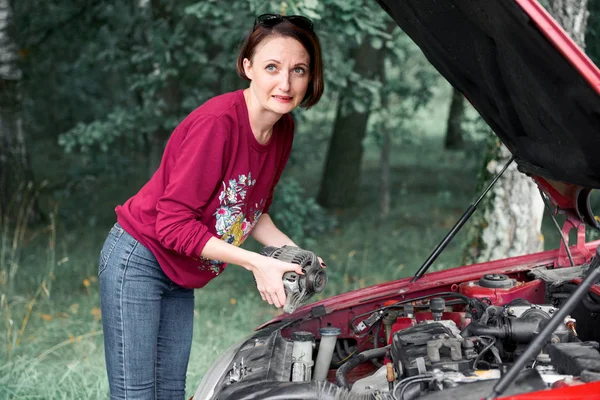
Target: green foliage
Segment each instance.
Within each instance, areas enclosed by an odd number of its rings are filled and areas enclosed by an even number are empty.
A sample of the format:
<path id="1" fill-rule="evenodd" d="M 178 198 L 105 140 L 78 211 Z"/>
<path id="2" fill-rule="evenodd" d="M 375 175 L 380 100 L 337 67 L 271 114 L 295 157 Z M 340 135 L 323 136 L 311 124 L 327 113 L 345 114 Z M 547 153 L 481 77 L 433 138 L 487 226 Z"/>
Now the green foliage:
<path id="1" fill-rule="evenodd" d="M 169 131 L 187 114 L 210 96 L 240 87 L 243 83 L 236 77 L 234 65 L 238 47 L 252 22 L 254 15 L 265 12 L 284 12 L 288 14 L 302 14 L 314 19 L 321 38 L 327 70 L 325 75 L 328 90 L 341 90 L 350 81 L 357 83 L 354 99 L 348 106 L 364 111 L 379 88 L 379 83 L 367 80 L 352 72 L 352 63 L 347 60 L 349 51 L 367 37 L 380 42 L 390 36 L 379 27 L 384 26 L 385 13 L 374 3 L 361 0 L 320 0 L 287 2 L 273 1 L 237 1 L 234 14 L 219 1 L 190 1 L 165 4 L 161 7 L 132 8 L 127 2 L 115 0 L 113 4 L 104 8 L 97 7 L 101 14 L 94 16 L 101 21 L 97 39 L 84 43 L 76 43 L 78 57 L 73 62 L 80 66 L 99 66 L 93 75 L 101 74 L 101 80 L 121 93 L 109 106 L 93 113 L 96 117 L 82 119 L 60 136 L 60 143 L 68 151 L 107 151 L 122 142 L 129 143 L 143 140 L 157 129 Z M 178 92 L 180 96 L 167 96 L 165 92 Z M 81 99 L 85 105 L 93 100 Z M 245 25 L 238 21 L 249 21 Z"/>
<path id="2" fill-rule="evenodd" d="M 154 124 L 148 124 L 145 126 L 139 126 L 136 121 L 140 120 L 148 122 L 147 119 L 139 118 L 138 114 L 144 113 L 144 110 L 136 110 L 133 112 L 129 112 L 123 109 L 117 109 L 102 120 L 97 120 L 87 124 L 83 123 L 79 123 L 73 128 L 59 137 L 59 144 L 64 148 L 67 153 L 71 153 L 77 148 L 86 153 L 97 146 L 101 152 L 107 152 L 114 144 L 117 139 L 124 136 L 128 133 L 132 133 L 131 137 L 138 140 L 129 141 L 128 144 L 133 148 L 142 144 L 140 133 L 150 133 Z"/>
<path id="3" fill-rule="evenodd" d="M 398 42 L 399 34 L 390 35 L 385 29 L 391 20 L 375 2 L 364 0 L 237 0 L 224 7 L 221 0 L 145 1 L 124 0 L 96 1 L 49 0 L 41 5 L 33 0 L 23 0 L 15 3 L 17 37 L 22 49 L 27 130 L 34 137 L 56 137 L 66 152 L 92 156 L 97 153 L 148 154 L 148 139 L 157 132 L 169 132 L 191 111 L 211 96 L 247 85 L 234 73 L 237 51 L 255 16 L 267 12 L 305 15 L 313 19 L 322 44 L 325 64 L 326 95 L 315 113 L 296 112 L 298 126 L 305 131 L 294 149 L 307 154 L 316 154 L 317 145 L 325 145 L 329 133 L 322 128 L 331 123 L 333 116 L 326 103 L 333 105 L 351 82 L 354 92 L 345 94 L 344 106 L 347 111 L 374 109 L 380 104 L 381 83 L 376 79 L 368 79 L 353 72 L 352 50 L 367 39 L 376 48 L 386 47 L 394 58 L 393 65 L 405 65 L 396 53 L 405 51 L 404 44 Z M 386 108 L 383 119 L 398 124 L 406 117 L 395 115 Z M 398 75 L 386 83 L 389 87 L 388 93 L 398 89 L 394 84 L 404 78 Z M 398 93 L 404 99 L 429 92 L 416 89 L 408 93 Z M 418 71 L 405 76 L 420 80 Z"/>
<path id="4" fill-rule="evenodd" d="M 81 54 L 93 59 L 95 64 L 110 65 L 111 73 L 119 76 L 120 83 L 124 85 L 129 96 L 124 102 L 114 102 L 114 108 L 90 123 L 81 122 L 61 136 L 59 142 L 69 152 L 76 148 L 83 152 L 98 150 L 107 151 L 120 141 L 139 146 L 147 137 L 156 131 L 171 131 L 187 112 L 204 99 L 210 96 L 212 92 L 187 89 L 197 87 L 208 87 L 211 79 L 216 81 L 215 74 L 211 74 L 206 49 L 207 41 L 202 39 L 202 32 L 195 23 L 185 18 L 181 7 L 175 8 L 168 4 L 156 7 L 147 6 L 138 10 L 129 25 L 104 25 L 103 29 L 112 31 L 107 35 L 112 39 L 107 50 Z M 206 81 L 193 85 L 194 71 L 205 70 Z M 116 8 L 106 18 L 110 22 L 120 10 Z"/>
<path id="5" fill-rule="evenodd" d="M 283 178 L 278 185 L 275 192 L 273 203 L 270 210 L 270 214 L 278 227 L 300 246 L 309 248 L 313 246 L 315 238 L 321 235 L 331 232 L 336 227 L 336 219 L 332 216 L 328 215 L 322 207 L 316 203 L 315 199 L 305 195 L 305 191 L 298 181 L 292 178 Z"/>
<path id="6" fill-rule="evenodd" d="M 405 33 L 395 28 L 391 39 L 383 43 L 388 50 L 385 66 L 385 83 L 379 85 L 380 90 L 370 106 L 371 113 L 367 140 L 381 146 L 384 131 L 391 132 L 391 140 L 399 143 L 414 143 L 418 135 L 408 127 L 414 115 L 422 108 L 428 105 L 434 94 L 434 90 L 439 84 L 440 77 L 436 70 L 429 64 L 420 50 Z"/>

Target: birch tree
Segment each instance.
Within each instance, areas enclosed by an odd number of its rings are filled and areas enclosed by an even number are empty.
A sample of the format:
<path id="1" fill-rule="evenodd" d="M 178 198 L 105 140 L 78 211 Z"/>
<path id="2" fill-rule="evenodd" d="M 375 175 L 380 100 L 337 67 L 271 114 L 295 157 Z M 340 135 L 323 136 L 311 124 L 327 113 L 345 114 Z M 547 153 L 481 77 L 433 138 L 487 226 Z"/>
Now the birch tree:
<path id="1" fill-rule="evenodd" d="M 22 98 L 20 85 L 22 73 L 18 65 L 18 49 L 10 34 L 12 11 L 9 0 L 0 0 L 0 216 L 9 211 L 10 204 L 21 204 L 26 188 L 31 188 L 33 181 L 26 144 L 22 118 Z"/>
<path id="2" fill-rule="evenodd" d="M 517 171 L 517 166 L 513 163 L 490 191 L 486 199 L 481 205 L 470 233 L 469 243 L 465 252 L 465 263 L 482 262 L 506 257 L 510 257 L 543 250 L 543 239 L 541 228 L 544 206 L 536 184 L 533 180 Z M 589 0 L 549 0 L 547 9 L 580 47 L 584 48 L 585 29 L 588 16 L 587 5 Z M 490 147 L 481 180 L 488 181 L 501 170 L 511 157 L 510 152 L 497 140 Z"/>
<path id="3" fill-rule="evenodd" d="M 588 5 L 589 0 L 548 0 L 548 10 L 556 21 L 563 27 L 570 36 L 581 48 L 585 50 L 585 36 L 588 19 L 589 16 Z"/>

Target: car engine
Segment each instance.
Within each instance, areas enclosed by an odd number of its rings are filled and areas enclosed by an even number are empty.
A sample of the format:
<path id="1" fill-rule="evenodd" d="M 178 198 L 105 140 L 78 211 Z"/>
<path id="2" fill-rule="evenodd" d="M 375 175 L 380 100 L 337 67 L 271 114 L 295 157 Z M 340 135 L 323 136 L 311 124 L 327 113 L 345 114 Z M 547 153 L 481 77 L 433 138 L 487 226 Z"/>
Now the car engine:
<path id="1" fill-rule="evenodd" d="M 377 310 L 355 324 L 354 331 L 360 335 L 370 332 L 379 324 L 384 328 L 387 343 L 385 356 L 370 359 L 379 368 L 373 373 L 357 380 L 350 386 L 346 377 L 355 365 L 341 365 L 337 372 L 337 383 L 361 398 L 402 399 L 444 399 L 448 398 L 479 399 L 493 388 L 496 381 L 519 356 L 558 310 L 555 304 L 537 304 L 516 295 L 527 290 L 527 284 L 535 284 L 536 280 L 519 284 L 505 275 L 490 274 L 477 281 L 462 283 L 458 292 L 443 292 L 428 298 L 390 304 Z M 600 380 L 600 355 L 598 341 L 581 341 L 576 330 L 576 320 L 569 316 L 559 325 L 538 355 L 509 387 L 505 394 L 524 393 L 548 388 Z M 503 303 L 498 294 L 508 302 Z M 493 295 L 486 298 L 485 293 Z"/>
<path id="2" fill-rule="evenodd" d="M 569 316 L 560 308 L 572 295 L 576 286 L 571 279 L 557 284 L 542 279 L 530 272 L 511 274 L 486 274 L 479 279 L 447 284 L 436 289 L 404 296 L 388 296 L 330 313 L 320 307 L 312 307 L 309 316 L 298 320 L 291 319 L 258 331 L 231 355 L 230 365 L 212 387 L 220 389 L 211 399 L 228 400 L 272 399 L 333 400 L 382 400 L 445 399 L 478 400 L 493 392 L 503 376 L 511 376 L 511 366 L 522 361 L 526 363 L 502 391 L 503 396 L 528 393 L 551 388 L 564 388 L 600 380 L 600 362 L 598 316 L 600 297 L 591 290 Z M 544 338 L 540 351 L 531 344 Z M 552 333 L 546 336 L 539 334 L 544 330 Z M 552 317 L 565 314 L 559 321 Z"/>

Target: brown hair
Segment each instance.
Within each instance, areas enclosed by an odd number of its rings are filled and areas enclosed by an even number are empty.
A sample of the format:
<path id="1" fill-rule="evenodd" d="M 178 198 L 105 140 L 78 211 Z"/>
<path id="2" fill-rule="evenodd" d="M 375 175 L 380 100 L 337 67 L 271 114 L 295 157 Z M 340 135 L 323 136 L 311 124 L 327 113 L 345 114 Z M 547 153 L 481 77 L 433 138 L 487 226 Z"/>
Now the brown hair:
<path id="1" fill-rule="evenodd" d="M 244 70 L 243 61 L 245 58 L 252 60 L 258 46 L 262 41 L 270 37 L 276 36 L 289 37 L 295 39 L 301 43 L 308 53 L 310 57 L 310 81 L 305 95 L 300 106 L 308 109 L 317 104 L 323 93 L 324 89 L 324 84 L 322 58 L 320 43 L 318 37 L 314 31 L 303 29 L 285 19 L 283 21 L 271 27 L 266 27 L 256 23 L 256 28 L 247 35 L 239 52 L 236 65 L 236 69 L 239 76 L 243 79 L 251 81 L 246 75 Z"/>

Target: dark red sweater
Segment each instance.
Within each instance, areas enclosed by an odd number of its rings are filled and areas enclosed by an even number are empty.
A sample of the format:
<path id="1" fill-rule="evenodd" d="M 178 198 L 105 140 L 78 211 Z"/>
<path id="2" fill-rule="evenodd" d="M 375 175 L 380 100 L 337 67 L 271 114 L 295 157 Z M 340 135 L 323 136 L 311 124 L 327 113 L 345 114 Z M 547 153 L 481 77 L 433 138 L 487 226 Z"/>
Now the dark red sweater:
<path id="1" fill-rule="evenodd" d="M 285 115 L 275 124 L 271 140 L 264 146 L 258 142 L 251 131 L 247 109 L 242 90 L 213 97 L 194 111 L 174 130 L 166 146 L 160 166 L 149 182 L 124 204 L 116 207 L 117 219 L 123 228 L 153 253 L 167 276 L 174 282 L 186 288 L 200 288 L 223 271 L 227 264 L 200 257 L 205 244 L 213 236 L 238 246 L 242 244 L 261 215 L 269 210 L 274 190 L 290 154 L 293 138 L 294 124 L 290 115 Z"/>

